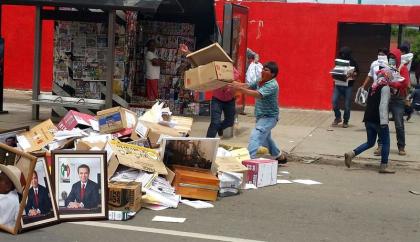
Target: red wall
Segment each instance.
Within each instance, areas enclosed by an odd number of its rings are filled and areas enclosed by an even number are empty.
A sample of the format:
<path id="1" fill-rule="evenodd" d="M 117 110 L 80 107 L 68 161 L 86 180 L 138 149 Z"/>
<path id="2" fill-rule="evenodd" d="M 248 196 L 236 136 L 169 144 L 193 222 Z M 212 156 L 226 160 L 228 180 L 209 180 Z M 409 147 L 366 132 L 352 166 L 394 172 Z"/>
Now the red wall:
<path id="1" fill-rule="evenodd" d="M 288 4 L 276 2 L 256 2 L 242 1 L 237 4 L 249 7 L 248 46 L 259 54 L 262 62 L 273 60 L 279 64 L 280 72 L 277 78 L 280 86 L 280 106 L 316 109 L 330 109 L 333 84 L 329 72 L 333 65 L 333 60 L 336 54 L 337 28 L 339 22 L 348 22 L 420 24 L 420 7 L 375 6 L 359 5 L 301 4 Z M 218 1 L 215 6 L 219 25 L 222 21 L 223 15 L 223 1 Z M 247 103 L 251 103 L 252 99 L 247 99 Z"/>
<path id="2" fill-rule="evenodd" d="M 248 46 L 259 53 L 262 62 L 272 60 L 277 61 L 281 69 L 278 78 L 280 86 L 280 104 L 284 107 L 294 107 L 316 109 L 331 109 L 331 95 L 333 86 L 332 81 L 328 72 L 332 67 L 335 54 L 337 35 L 337 26 L 339 22 L 391 23 L 410 24 L 420 24 L 420 7 L 348 5 L 312 4 L 289 4 L 274 2 L 247 2 L 241 1 L 239 4 L 249 7 Z M 34 29 L 34 7 L 3 6 L 2 33 L 6 42 L 5 71 L 5 88 L 30 89 L 32 84 Z M 53 22 L 44 20 L 43 34 L 42 83 L 42 90 L 50 90 L 52 81 L 53 52 Z M 216 1 L 216 11 L 219 25 L 223 16 L 223 1 Z M 247 103 L 252 103 L 253 99 L 248 99 Z"/>
<path id="3" fill-rule="evenodd" d="M 35 7 L 27 7 L 7 5 L 3 5 L 2 26 L 2 35 L 5 40 L 5 55 L 4 84 L 5 88 L 28 89 L 32 89 L 33 67 L 35 18 Z M 43 31 L 42 35 L 43 41 L 42 45 L 41 84 L 42 90 L 51 90 L 52 80 L 53 58 L 53 21 L 43 21 Z"/>

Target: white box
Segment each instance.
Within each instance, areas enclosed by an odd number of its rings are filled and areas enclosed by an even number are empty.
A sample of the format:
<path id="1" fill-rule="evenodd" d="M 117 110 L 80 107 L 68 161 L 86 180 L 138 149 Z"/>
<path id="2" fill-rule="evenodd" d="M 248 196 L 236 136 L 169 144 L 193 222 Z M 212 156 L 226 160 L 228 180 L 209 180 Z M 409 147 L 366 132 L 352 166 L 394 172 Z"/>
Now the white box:
<path id="1" fill-rule="evenodd" d="M 246 160 L 241 163 L 248 168 L 247 184 L 248 183 L 254 184 L 257 187 L 262 187 L 270 185 L 274 185 L 277 184 L 277 174 L 278 162 L 277 160 L 259 159 L 254 160 Z"/>

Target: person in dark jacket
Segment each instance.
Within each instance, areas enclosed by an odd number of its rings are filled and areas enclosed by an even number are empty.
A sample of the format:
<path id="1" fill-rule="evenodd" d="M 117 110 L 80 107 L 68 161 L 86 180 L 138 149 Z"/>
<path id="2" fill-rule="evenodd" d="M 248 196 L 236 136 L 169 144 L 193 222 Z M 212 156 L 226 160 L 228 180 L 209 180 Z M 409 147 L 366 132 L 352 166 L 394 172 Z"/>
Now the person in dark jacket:
<path id="1" fill-rule="evenodd" d="M 388 168 L 388 160 L 390 145 L 390 137 L 388 123 L 389 123 L 388 114 L 389 102 L 391 94 L 390 85 L 392 78 L 392 71 L 389 69 L 383 69 L 378 71 L 378 81 L 372 85 L 372 86 L 369 90 L 366 109 L 364 115 L 363 121 L 365 124 L 367 136 L 367 141 L 351 151 L 345 153 L 345 165 L 350 168 L 353 158 L 368 149 L 373 147 L 375 145 L 376 137 L 379 136 L 382 142 L 381 159 L 379 173 L 394 173 L 396 172 Z"/>
<path id="2" fill-rule="evenodd" d="M 34 171 L 31 184 L 31 188 L 29 190 L 27 203 L 25 208 L 26 214 L 26 215 L 30 216 L 43 215 L 48 214 L 51 210 L 52 208 L 50 196 L 48 190 L 43 186 L 38 184 L 38 175 L 36 171 Z"/>
<path id="3" fill-rule="evenodd" d="M 78 172 L 80 179 L 80 181 L 73 184 L 71 191 L 65 202 L 66 207 L 71 208 L 97 208 L 101 202 L 100 198 L 99 189 L 99 185 L 91 180 L 89 178 L 90 170 L 89 166 L 83 164 L 78 167 Z"/>
<path id="4" fill-rule="evenodd" d="M 345 46 L 340 49 L 338 57 L 340 59 L 346 60 L 350 61 L 350 66 L 355 67 L 355 71 L 348 77 L 347 81 L 344 86 L 336 83 L 334 87 L 333 98 L 332 102 L 335 118 L 332 124 L 334 126 L 336 126 L 342 122 L 343 122 L 343 128 L 347 128 L 350 117 L 351 104 L 352 94 L 353 85 L 359 71 L 358 65 L 352 56 L 352 52 L 350 48 Z M 344 97 L 344 111 L 343 118 L 342 120 L 339 104 L 340 97 Z"/>

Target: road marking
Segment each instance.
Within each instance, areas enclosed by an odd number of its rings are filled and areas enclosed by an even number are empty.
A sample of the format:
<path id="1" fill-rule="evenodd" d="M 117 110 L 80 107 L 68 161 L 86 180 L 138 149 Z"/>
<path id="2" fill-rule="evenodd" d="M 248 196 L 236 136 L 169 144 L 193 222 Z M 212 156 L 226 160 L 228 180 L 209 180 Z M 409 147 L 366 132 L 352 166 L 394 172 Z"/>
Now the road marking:
<path id="1" fill-rule="evenodd" d="M 113 224 L 101 222 L 87 221 L 83 222 L 69 222 L 72 224 L 106 228 L 125 230 L 142 232 L 168 235 L 177 236 L 194 238 L 212 240 L 222 241 L 239 242 L 264 242 L 259 240 L 251 240 L 239 238 L 222 236 L 206 234 L 186 232 L 171 230 L 153 228 L 125 225 Z"/>

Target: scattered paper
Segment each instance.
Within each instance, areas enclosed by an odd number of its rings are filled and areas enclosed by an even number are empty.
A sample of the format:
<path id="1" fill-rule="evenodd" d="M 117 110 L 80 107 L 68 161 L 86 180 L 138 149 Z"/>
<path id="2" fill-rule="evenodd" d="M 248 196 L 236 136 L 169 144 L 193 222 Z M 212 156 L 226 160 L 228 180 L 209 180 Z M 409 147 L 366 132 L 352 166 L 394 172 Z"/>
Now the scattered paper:
<path id="1" fill-rule="evenodd" d="M 290 172 L 286 171 L 280 171 L 280 173 L 285 174 L 290 174 Z"/>
<path id="2" fill-rule="evenodd" d="M 415 195 L 420 195 L 420 192 L 414 191 L 415 190 L 410 190 L 409 192 Z"/>
<path id="3" fill-rule="evenodd" d="M 245 186 L 244 190 L 255 189 L 257 189 L 257 187 L 253 184 L 247 183 Z"/>
<path id="4" fill-rule="evenodd" d="M 296 180 L 292 180 L 293 182 L 298 183 L 304 184 L 307 185 L 312 185 L 323 184 L 320 182 L 308 179 L 298 179 Z"/>
<path id="5" fill-rule="evenodd" d="M 142 204 L 142 207 L 156 211 L 159 211 L 169 208 L 169 207 L 161 205 L 151 204 Z"/>
<path id="6" fill-rule="evenodd" d="M 168 216 L 155 216 L 152 220 L 152 221 L 159 222 L 166 222 L 177 223 L 181 223 L 185 222 L 186 218 L 166 217 Z"/>
<path id="7" fill-rule="evenodd" d="M 217 152 L 217 157 L 230 157 L 232 156 L 230 152 L 230 151 L 227 150 L 221 147 L 218 147 Z"/>
<path id="8" fill-rule="evenodd" d="M 294 183 L 288 180 L 281 179 L 277 179 L 277 184 L 289 184 Z"/>
<path id="9" fill-rule="evenodd" d="M 214 206 L 213 204 L 199 200 L 191 201 L 186 199 L 182 199 L 181 201 L 182 203 L 195 208 L 197 209 L 208 208 L 213 208 Z"/>

